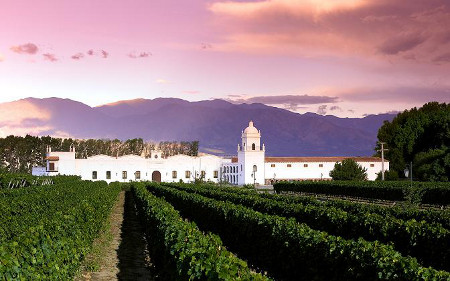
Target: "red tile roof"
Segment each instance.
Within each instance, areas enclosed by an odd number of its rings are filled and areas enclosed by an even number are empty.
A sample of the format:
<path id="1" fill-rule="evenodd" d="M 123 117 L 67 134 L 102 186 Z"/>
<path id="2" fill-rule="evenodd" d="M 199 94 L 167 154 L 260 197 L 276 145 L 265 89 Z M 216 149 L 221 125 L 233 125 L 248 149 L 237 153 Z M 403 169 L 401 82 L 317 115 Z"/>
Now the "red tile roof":
<path id="1" fill-rule="evenodd" d="M 342 161 L 345 159 L 350 158 L 356 161 L 357 162 L 381 162 L 381 158 L 377 157 L 265 157 L 265 162 L 284 162 L 288 163 L 299 162 L 333 162 L 333 163 Z M 389 161 L 385 159 L 385 163 Z"/>
<path id="2" fill-rule="evenodd" d="M 54 161 L 58 161 L 59 160 L 59 156 L 48 156 L 50 157 L 46 157 L 45 160 Z"/>

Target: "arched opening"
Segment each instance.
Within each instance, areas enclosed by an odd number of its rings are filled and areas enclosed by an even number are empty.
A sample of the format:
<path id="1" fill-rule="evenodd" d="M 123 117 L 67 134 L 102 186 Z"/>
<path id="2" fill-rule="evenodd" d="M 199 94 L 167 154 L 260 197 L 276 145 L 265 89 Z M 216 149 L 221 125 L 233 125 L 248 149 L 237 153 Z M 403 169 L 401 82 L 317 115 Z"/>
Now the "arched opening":
<path id="1" fill-rule="evenodd" d="M 161 173 L 158 171 L 154 171 L 152 174 L 152 181 L 157 182 L 161 182 Z"/>
<path id="2" fill-rule="evenodd" d="M 256 150 L 256 146 L 254 142 L 252 145 L 252 150 Z"/>

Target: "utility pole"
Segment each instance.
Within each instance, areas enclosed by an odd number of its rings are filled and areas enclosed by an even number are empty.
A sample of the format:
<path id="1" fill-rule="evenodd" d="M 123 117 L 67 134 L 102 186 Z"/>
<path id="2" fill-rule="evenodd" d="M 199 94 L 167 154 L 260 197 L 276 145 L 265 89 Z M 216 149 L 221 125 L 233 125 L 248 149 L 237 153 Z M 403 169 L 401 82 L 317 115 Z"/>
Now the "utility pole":
<path id="1" fill-rule="evenodd" d="M 386 180 L 385 179 L 385 174 L 384 176 L 385 171 L 384 164 L 384 152 L 387 151 L 388 151 L 388 149 L 384 149 L 384 144 L 387 144 L 384 142 L 379 142 L 381 146 L 381 149 L 377 151 L 380 151 L 381 152 L 382 164 L 382 181 Z"/>

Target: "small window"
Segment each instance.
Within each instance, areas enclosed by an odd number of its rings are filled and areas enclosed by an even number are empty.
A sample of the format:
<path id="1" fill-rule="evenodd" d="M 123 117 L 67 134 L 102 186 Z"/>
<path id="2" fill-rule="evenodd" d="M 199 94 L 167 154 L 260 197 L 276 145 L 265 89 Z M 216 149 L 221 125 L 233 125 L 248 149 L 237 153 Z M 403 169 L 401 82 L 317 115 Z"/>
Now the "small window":
<path id="1" fill-rule="evenodd" d="M 106 179 L 111 179 L 111 171 L 106 171 Z"/>
<path id="2" fill-rule="evenodd" d="M 254 142 L 252 145 L 252 150 L 256 150 L 256 146 Z"/>
<path id="3" fill-rule="evenodd" d="M 97 171 L 93 171 L 92 174 L 92 179 L 97 179 Z"/>
<path id="4" fill-rule="evenodd" d="M 374 164 L 370 164 L 370 167 L 374 167 Z"/>
<path id="5" fill-rule="evenodd" d="M 241 163 L 241 173 L 243 170 L 243 165 Z"/>
<path id="6" fill-rule="evenodd" d="M 49 163 L 49 171 L 55 171 L 55 163 Z"/>
<path id="7" fill-rule="evenodd" d="M 175 178 L 173 179 L 177 178 L 177 171 L 172 171 L 172 178 Z"/>
<path id="8" fill-rule="evenodd" d="M 141 172 L 140 171 L 136 171 L 135 174 L 135 179 L 137 180 L 141 178 Z"/>
<path id="9" fill-rule="evenodd" d="M 201 177 L 204 178 L 206 174 L 207 173 L 203 170 L 202 172 L 201 170 Z"/>
<path id="10" fill-rule="evenodd" d="M 323 167 L 323 164 L 319 164 L 319 167 Z"/>
<path id="11" fill-rule="evenodd" d="M 271 164 L 271 167 L 275 167 L 275 164 Z"/>
<path id="12" fill-rule="evenodd" d="M 155 155 L 154 158 L 157 159 L 158 157 L 158 155 Z"/>
<path id="13" fill-rule="evenodd" d="M 123 171 L 122 174 L 122 179 L 127 179 L 127 171 Z"/>
<path id="14" fill-rule="evenodd" d="M 214 171 L 214 178 L 218 178 L 218 171 Z"/>
<path id="15" fill-rule="evenodd" d="M 304 164 L 305 169 L 307 166 L 308 168 L 308 164 Z"/>
<path id="16" fill-rule="evenodd" d="M 292 165 L 291 164 L 287 164 L 287 167 L 292 167 Z"/>
<path id="17" fill-rule="evenodd" d="M 191 172 L 189 171 L 185 171 L 185 178 L 190 178 L 191 176 Z"/>

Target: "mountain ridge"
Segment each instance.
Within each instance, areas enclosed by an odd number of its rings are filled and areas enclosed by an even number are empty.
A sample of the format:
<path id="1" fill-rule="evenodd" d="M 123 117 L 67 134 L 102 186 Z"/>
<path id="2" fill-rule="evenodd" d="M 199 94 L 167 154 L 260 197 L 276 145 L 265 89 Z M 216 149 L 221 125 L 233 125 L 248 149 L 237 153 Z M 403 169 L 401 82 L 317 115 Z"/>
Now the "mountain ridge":
<path id="1" fill-rule="evenodd" d="M 38 135 L 53 135 L 60 133 L 77 138 L 116 138 L 120 139 L 137 138 L 156 141 L 183 141 L 200 140 L 200 151 L 221 151 L 225 154 L 236 154 L 237 145 L 240 141 L 240 133 L 252 119 L 262 135 L 262 142 L 266 144 L 266 155 L 271 156 L 368 156 L 374 153 L 377 132 L 384 120 L 391 120 L 396 116 L 392 114 L 369 115 L 363 118 L 341 118 L 330 115 L 323 116 L 313 113 L 301 114 L 262 104 L 234 104 L 221 99 L 190 102 L 182 99 L 170 98 L 144 99 L 125 100 L 94 107 L 70 99 L 52 98 L 39 99 L 35 98 L 28 98 L 17 101 L 0 104 L 0 109 L 5 108 L 12 112 L 20 113 L 20 106 L 26 105 L 43 114 L 27 112 L 21 120 L 15 121 L 14 126 L 7 126 L 8 121 L 0 120 L 0 128 L 3 128 L 3 133 L 19 128 L 21 132 L 31 131 Z M 34 132 L 36 124 L 45 129 Z"/>

